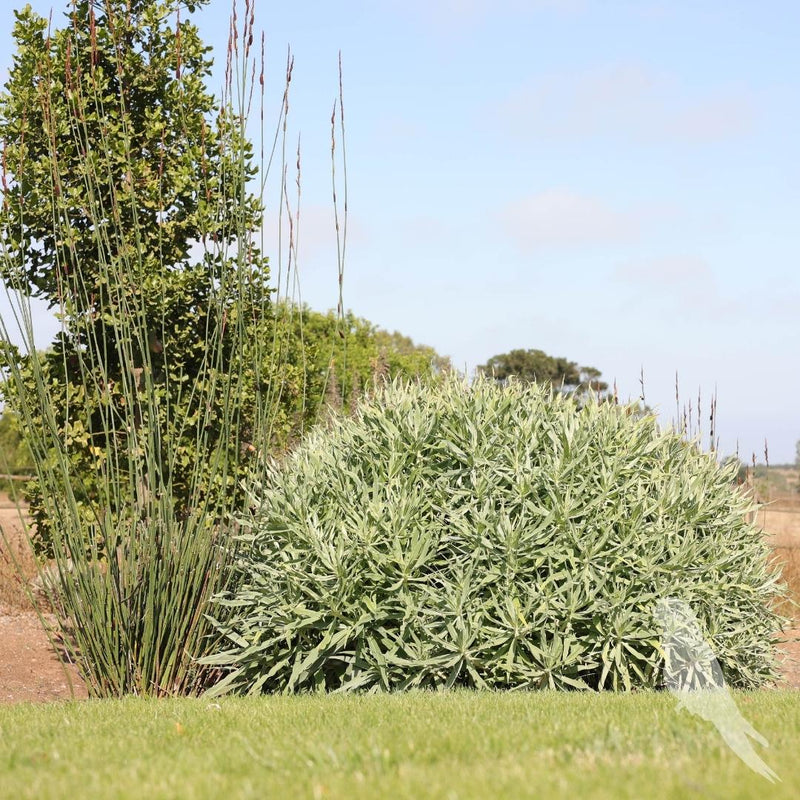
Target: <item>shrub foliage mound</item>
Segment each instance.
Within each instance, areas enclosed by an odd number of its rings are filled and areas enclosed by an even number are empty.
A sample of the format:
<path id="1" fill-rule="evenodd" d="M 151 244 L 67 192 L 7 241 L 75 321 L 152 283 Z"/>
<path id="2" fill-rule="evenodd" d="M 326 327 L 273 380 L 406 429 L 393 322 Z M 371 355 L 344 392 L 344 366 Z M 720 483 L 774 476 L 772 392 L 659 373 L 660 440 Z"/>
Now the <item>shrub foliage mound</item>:
<path id="1" fill-rule="evenodd" d="M 771 603 L 782 591 L 767 563 L 768 549 L 748 517 L 751 502 L 731 487 L 731 472 L 677 433 L 660 430 L 655 419 L 609 403 L 577 404 L 540 386 L 447 378 L 439 387 L 393 383 L 363 402 L 355 418 L 340 418 L 313 432 L 284 462 L 271 464 L 264 483 L 253 492 L 253 516 L 243 521 L 233 592 L 223 597 L 227 649 L 208 659 L 226 672 L 214 691 L 267 692 L 385 690 L 463 686 L 498 689 L 579 688 L 624 690 L 660 686 L 663 658 L 654 611 L 660 598 L 678 597 L 695 609 L 730 686 L 753 688 L 775 678 L 774 639 L 782 624 Z"/>

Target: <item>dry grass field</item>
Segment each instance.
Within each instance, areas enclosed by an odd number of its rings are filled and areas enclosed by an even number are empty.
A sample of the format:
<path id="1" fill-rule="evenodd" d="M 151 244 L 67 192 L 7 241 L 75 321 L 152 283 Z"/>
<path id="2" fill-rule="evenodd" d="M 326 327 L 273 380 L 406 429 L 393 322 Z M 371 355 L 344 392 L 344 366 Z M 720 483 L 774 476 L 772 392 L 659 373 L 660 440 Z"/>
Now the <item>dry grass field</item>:
<path id="1" fill-rule="evenodd" d="M 756 497 L 761 504 L 757 517 L 757 523 L 764 531 L 768 542 L 773 549 L 775 561 L 781 566 L 783 578 L 789 586 L 795 603 L 800 603 L 800 471 L 796 466 L 756 468 L 754 481 Z M 796 606 L 787 606 L 782 612 L 796 620 L 796 628 L 800 632 L 800 609 Z M 800 659 L 800 646 L 797 654 Z"/>
<path id="2" fill-rule="evenodd" d="M 773 504 L 760 509 L 758 516 L 758 523 L 766 534 L 767 542 L 771 545 L 775 562 L 781 565 L 783 580 L 789 585 L 793 602 L 800 605 L 800 503 L 794 499 L 778 500 Z M 795 619 L 797 628 L 800 629 L 800 606 L 788 606 L 781 610 L 784 614 Z"/>

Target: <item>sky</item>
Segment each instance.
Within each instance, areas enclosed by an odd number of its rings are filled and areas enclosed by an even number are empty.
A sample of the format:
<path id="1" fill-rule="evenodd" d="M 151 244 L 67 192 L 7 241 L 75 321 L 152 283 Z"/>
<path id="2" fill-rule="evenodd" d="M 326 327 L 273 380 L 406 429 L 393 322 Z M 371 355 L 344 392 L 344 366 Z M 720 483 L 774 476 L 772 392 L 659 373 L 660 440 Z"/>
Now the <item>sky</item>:
<path id="1" fill-rule="evenodd" d="M 298 136 L 301 155 L 299 282 L 302 300 L 319 310 L 336 307 L 338 265 L 332 199 L 330 116 L 338 90 L 338 56 L 343 64 L 348 211 L 343 294 L 344 306 L 376 324 L 433 347 L 467 373 L 499 353 L 532 348 L 598 368 L 623 399 L 640 397 L 643 374 L 645 400 L 668 426 L 676 418 L 676 372 L 681 408 L 701 402 L 703 440 L 707 442 L 709 399 L 716 393 L 719 451 L 763 462 L 766 440 L 770 464 L 793 463 L 800 434 L 800 237 L 800 52 L 796 45 L 800 7 L 794 0 L 669 0 L 297 0 L 288 4 L 256 0 L 256 28 L 266 40 L 265 137 L 268 145 L 280 106 L 288 47 L 294 56 L 286 159 L 292 184 Z M 217 60 L 210 89 L 221 89 L 231 2 L 213 0 L 191 16 Z M 267 183 L 265 237 L 276 275 L 286 256 L 278 256 L 278 169 Z M 0 8 L 0 81 L 5 82 L 12 57 L 12 2 Z M 60 26 L 67 0 L 30 3 Z M 258 108 L 251 116 L 251 137 L 261 149 Z M 343 171 L 340 159 L 335 167 L 341 204 Z"/>

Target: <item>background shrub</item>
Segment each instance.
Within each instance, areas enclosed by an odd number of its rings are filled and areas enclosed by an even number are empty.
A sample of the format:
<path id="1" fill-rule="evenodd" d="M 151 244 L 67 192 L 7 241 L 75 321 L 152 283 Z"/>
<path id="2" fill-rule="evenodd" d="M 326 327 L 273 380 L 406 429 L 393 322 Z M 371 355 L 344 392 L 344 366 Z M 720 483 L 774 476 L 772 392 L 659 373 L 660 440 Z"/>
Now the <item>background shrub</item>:
<path id="1" fill-rule="evenodd" d="M 781 592 L 767 563 L 768 549 L 748 517 L 750 501 L 731 486 L 731 472 L 677 434 L 660 430 L 653 416 L 639 416 L 611 403 L 588 403 L 579 409 L 575 400 L 511 380 L 504 388 L 485 378 L 470 385 L 451 375 L 436 386 L 395 382 L 362 403 L 355 418 L 339 418 L 312 433 L 284 462 L 271 464 L 265 482 L 252 493 L 253 513 L 242 521 L 242 546 L 234 567 L 234 589 L 217 600 L 228 622 L 215 624 L 230 646 L 207 661 L 228 671 L 214 691 L 389 690 L 416 687 L 560 688 L 625 689 L 657 686 L 663 660 L 653 613 L 657 600 L 674 595 L 689 603 L 702 621 L 729 685 L 754 688 L 774 678 L 773 639 L 781 623 L 770 602 Z"/>
<path id="2" fill-rule="evenodd" d="M 275 428 L 273 453 L 282 452 L 294 446 L 308 429 L 327 417 L 330 409 L 352 414 L 361 395 L 378 376 L 390 379 L 397 377 L 433 382 L 442 374 L 452 368 L 448 358 L 437 353 L 434 348 L 414 342 L 399 332 L 389 332 L 349 311 L 341 315 L 331 310 L 325 313 L 295 303 L 279 302 L 274 305 L 278 359 L 281 369 L 276 378 L 281 387 L 280 418 Z"/>
<path id="3" fill-rule="evenodd" d="M 14 497 L 24 482 L 20 478 L 31 475 L 35 469 L 31 452 L 24 440 L 22 435 L 19 416 L 10 411 L 4 411 L 0 416 L 0 473 L 4 474 L 0 479 L 0 491 L 8 492 Z"/>

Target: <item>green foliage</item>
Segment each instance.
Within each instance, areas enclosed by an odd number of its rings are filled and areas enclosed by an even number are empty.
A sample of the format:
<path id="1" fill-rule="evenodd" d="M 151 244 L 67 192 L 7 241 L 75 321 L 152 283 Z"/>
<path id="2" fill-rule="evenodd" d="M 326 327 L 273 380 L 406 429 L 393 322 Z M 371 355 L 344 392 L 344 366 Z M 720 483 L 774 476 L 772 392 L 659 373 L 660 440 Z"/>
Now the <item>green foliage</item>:
<path id="1" fill-rule="evenodd" d="M 6 410 L 0 417 L 0 468 L 5 472 L 15 475 L 31 475 L 34 469 L 33 459 L 29 448 L 23 440 L 18 415 Z"/>
<path id="2" fill-rule="evenodd" d="M 748 483 L 749 477 L 749 471 L 748 466 L 735 455 L 731 455 L 722 460 L 722 468 L 732 471 L 734 485 L 742 486 Z"/>
<path id="3" fill-rule="evenodd" d="M 64 456 L 71 462 L 65 480 L 39 479 L 27 487 L 40 552 L 52 555 L 54 516 L 48 495 L 72 492 L 86 523 L 95 530 L 86 547 L 104 549 L 96 508 L 130 520 L 139 483 L 170 499 L 177 520 L 185 521 L 200 504 L 216 516 L 228 493 L 241 498 L 240 482 L 248 467 L 243 456 L 254 452 L 253 419 L 270 376 L 260 374 L 265 340 L 273 326 L 269 318 L 268 264 L 245 234 L 261 227 L 261 203 L 244 188 L 254 173 L 251 150 L 228 107 L 214 112 L 215 101 L 204 85 L 212 64 L 193 24 L 171 25 L 176 2 L 111 0 L 99 10 L 85 0 L 74 5 L 68 26 L 49 35 L 47 20 L 26 9 L 16 14 L 14 63 L 0 103 L 0 135 L 4 142 L 3 277 L 7 285 L 58 306 L 66 326 L 46 355 L 16 359 L 22 382 L 7 381 L 3 391 L 9 403 L 34 394 L 39 380 L 47 386 L 48 405 L 32 405 L 26 431 L 55 429 L 56 439 L 39 443 L 40 456 L 55 467 Z M 151 446 L 159 450 L 158 467 L 146 463 Z M 191 257 L 202 246 L 202 260 Z"/>
<path id="4" fill-rule="evenodd" d="M 329 408 L 346 413 L 353 413 L 361 396 L 378 380 L 391 380 L 398 376 L 432 382 L 451 368 L 449 359 L 441 356 L 431 347 L 416 344 L 409 338 L 397 332 L 390 333 L 348 311 L 341 319 L 332 310 L 325 313 L 281 302 L 275 306 L 277 348 L 281 365 L 281 420 L 276 425 L 276 444 L 279 450 L 299 441 L 303 433 L 311 428 Z"/>
<path id="5" fill-rule="evenodd" d="M 179 6 L 176 0 L 108 0 L 102 4 L 80 0 L 69 13 L 69 27 L 49 33 L 49 22 L 27 7 L 17 15 L 13 34 L 17 49 L 8 81 L 0 100 L 0 137 L 4 143 L 3 242 L 7 257 L 3 266 L 5 282 L 27 289 L 52 304 L 68 303 L 67 314 L 92 317 L 83 334 L 102 325 L 113 327 L 122 296 L 138 291 L 153 325 L 161 329 L 164 282 L 189 266 L 191 245 L 200 241 L 230 242 L 233 230 L 257 230 L 262 216 L 259 200 L 244 193 L 244 182 L 256 174 L 250 162 L 251 150 L 225 108 L 213 118 L 215 100 L 205 87 L 212 63 L 194 25 L 185 20 L 173 28 L 169 19 Z M 212 276 L 218 280 L 228 267 L 221 248 L 205 252 L 204 270 L 193 277 L 201 294 Z M 106 263 L 122 259 L 130 269 L 124 287 L 108 284 Z M 188 276 L 177 274 L 178 287 L 193 291 Z M 164 318 L 167 327 L 183 321 Z"/>
<path id="6" fill-rule="evenodd" d="M 471 386 L 451 376 L 436 386 L 395 382 L 361 404 L 355 418 L 336 418 L 328 429 L 317 429 L 281 464 L 274 463 L 252 497 L 253 513 L 241 520 L 242 532 L 231 590 L 219 598 L 217 627 L 229 646 L 206 661 L 228 672 L 213 692 L 296 692 L 306 690 L 384 690 L 462 686 L 499 689 L 546 688 L 630 689 L 657 686 L 663 659 L 653 612 L 658 599 L 676 595 L 694 608 L 706 629 L 730 686 L 756 687 L 775 677 L 772 638 L 781 624 L 770 603 L 781 592 L 767 564 L 768 547 L 748 519 L 749 501 L 731 486 L 732 473 L 674 432 L 661 432 L 653 416 L 639 417 L 612 403 L 586 403 L 511 379 L 505 387 L 481 377 Z"/>
<path id="7" fill-rule="evenodd" d="M 579 367 L 577 363 L 561 357 L 553 357 L 537 349 L 514 349 L 508 353 L 494 356 L 484 365 L 478 366 L 478 372 L 503 383 L 512 376 L 522 381 L 546 383 L 559 390 L 569 394 L 583 395 L 590 391 L 601 393 L 608 389 L 608 384 L 599 380 L 601 372 L 593 367 Z"/>
<path id="8" fill-rule="evenodd" d="M 214 645 L 204 610 L 208 597 L 224 585 L 230 515 L 243 505 L 242 483 L 272 440 L 278 366 L 270 356 L 274 320 L 271 312 L 268 264 L 252 240 L 261 226 L 262 201 L 246 189 L 253 174 L 252 147 L 245 139 L 246 109 L 235 107 L 231 96 L 247 97 L 254 74 L 249 54 L 251 16 L 238 33 L 242 46 L 230 50 L 228 76 L 243 75 L 240 96 L 230 86 L 220 109 L 204 86 L 211 66 L 195 26 L 177 16 L 200 3 L 182 5 L 175 0 L 81 0 L 73 4 L 67 28 L 46 34 L 48 22 L 27 8 L 16 16 L 14 64 L 0 104 L 0 136 L 3 140 L 2 277 L 19 298 L 17 314 L 27 355 L 13 347 L 3 319 L 3 400 L 21 421 L 37 473 L 29 492 L 40 552 L 55 557 L 60 578 L 52 598 L 69 648 L 95 695 L 195 693 L 203 688 L 214 673 L 194 660 Z M 41 296 L 57 308 L 64 325 L 52 347 L 43 355 L 34 349 L 29 297 Z"/>
<path id="9" fill-rule="evenodd" d="M 22 435 L 18 415 L 5 410 L 0 417 L 0 472 L 9 477 L 0 477 L 0 490 L 8 492 L 13 496 L 17 496 L 17 492 L 24 486 L 24 477 L 32 475 L 34 471 L 34 464 L 31 452 Z M 16 476 L 19 480 L 10 476 Z"/>

